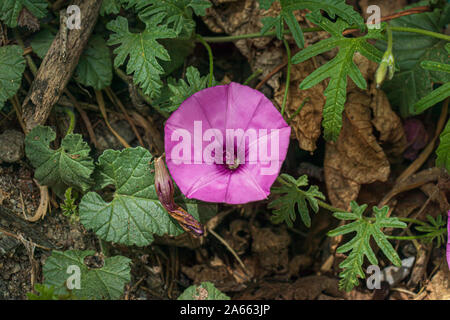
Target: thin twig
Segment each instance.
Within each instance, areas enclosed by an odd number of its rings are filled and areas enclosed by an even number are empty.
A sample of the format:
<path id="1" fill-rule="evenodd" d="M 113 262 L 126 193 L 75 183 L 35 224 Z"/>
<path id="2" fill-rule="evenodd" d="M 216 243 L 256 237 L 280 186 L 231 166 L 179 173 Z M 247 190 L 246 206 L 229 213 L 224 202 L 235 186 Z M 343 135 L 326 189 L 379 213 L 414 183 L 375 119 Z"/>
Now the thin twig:
<path id="1" fill-rule="evenodd" d="M 247 276 L 251 275 L 250 274 L 249 272 L 242 261 L 230 245 L 220 236 L 213 230 L 210 228 L 206 229 L 219 240 L 230 252 L 236 259 L 243 269 Z"/>

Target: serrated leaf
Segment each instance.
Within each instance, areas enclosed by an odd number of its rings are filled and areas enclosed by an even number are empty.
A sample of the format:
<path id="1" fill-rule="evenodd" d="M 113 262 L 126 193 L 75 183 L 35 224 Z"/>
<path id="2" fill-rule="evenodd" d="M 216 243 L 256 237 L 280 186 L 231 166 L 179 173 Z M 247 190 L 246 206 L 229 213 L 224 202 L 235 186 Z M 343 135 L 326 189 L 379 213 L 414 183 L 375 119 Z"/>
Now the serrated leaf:
<path id="1" fill-rule="evenodd" d="M 35 17 L 39 19 L 45 17 L 47 13 L 47 9 L 48 3 L 46 0 L 2 0 L 0 3 L 0 20 L 4 21 L 7 26 L 13 28 L 17 27 L 18 19 L 20 12 L 24 7 L 30 11 Z"/>
<path id="2" fill-rule="evenodd" d="M 25 69 L 25 60 L 23 57 L 23 51 L 19 46 L 13 45 L 11 46 L 6 46 L 0 47 L 0 110 L 3 108 L 5 101 L 15 95 L 20 87 L 21 83 L 22 75 Z"/>
<path id="3" fill-rule="evenodd" d="M 108 241 L 130 245 L 144 246 L 150 244 L 153 240 L 153 234 L 162 235 L 167 234 L 176 236 L 184 232 L 181 228 L 168 214 L 158 200 L 154 184 L 154 173 L 152 173 L 150 164 L 152 157 L 148 150 L 139 147 L 131 148 L 120 151 L 106 150 L 99 158 L 95 174 L 98 186 L 102 188 L 108 185 L 112 185 L 116 188 L 111 202 L 104 201 L 98 193 L 90 192 L 84 195 L 79 205 L 79 213 L 81 222 L 86 228 L 91 229 L 101 238 Z M 199 220 L 199 213 L 188 206 L 188 212 Z"/>
<path id="4" fill-rule="evenodd" d="M 400 70 L 396 72 L 393 79 L 384 83 L 383 89 L 387 94 L 392 105 L 398 108 L 402 117 L 406 117 L 417 114 L 426 109 L 426 105 L 423 100 L 418 106 L 416 103 L 427 95 L 433 91 L 433 85 L 437 83 L 446 83 L 450 81 L 450 74 L 437 71 L 431 71 L 422 67 L 422 62 L 429 60 L 439 63 L 449 63 L 449 57 L 445 47 L 446 41 L 423 35 L 414 33 L 394 32 L 393 33 L 393 53 Z M 418 28 L 435 32 L 441 32 L 441 27 L 439 24 L 441 13 L 439 9 L 432 12 L 417 14 L 410 16 L 406 16 L 390 21 L 390 25 L 394 26 Z M 382 41 L 378 41 L 376 46 L 384 50 L 386 43 Z M 437 100 L 432 100 L 427 102 L 430 103 Z"/>
<path id="5" fill-rule="evenodd" d="M 271 218 L 272 222 L 277 223 L 285 222 L 291 228 L 296 218 L 296 212 L 298 211 L 305 226 L 310 227 L 311 223 L 308 207 L 306 201 L 308 202 L 315 213 L 317 213 L 319 208 L 318 206 L 317 199 L 325 200 L 325 196 L 319 191 L 317 186 L 311 186 L 306 192 L 299 189 L 300 186 L 304 186 L 308 184 L 307 177 L 305 174 L 296 180 L 292 177 L 286 174 L 282 174 L 281 177 L 285 182 L 281 187 L 273 187 L 271 192 L 275 194 L 283 194 L 280 198 L 276 199 L 269 203 L 268 208 L 276 208 L 272 211 L 273 215 Z"/>
<path id="6" fill-rule="evenodd" d="M 75 288 L 71 290 L 72 294 L 79 299 L 119 299 L 123 294 L 125 284 L 129 283 L 131 279 L 130 272 L 131 259 L 121 256 L 117 256 L 105 258 L 102 268 L 90 268 L 84 263 L 84 259 L 88 256 L 94 255 L 95 251 L 84 251 L 70 250 L 65 252 L 57 251 L 53 251 L 51 256 L 47 259 L 43 267 L 44 285 L 55 287 L 55 294 L 68 294 L 67 282 L 71 276 L 76 276 L 74 269 L 79 268 L 80 274 L 80 289 Z"/>
<path id="7" fill-rule="evenodd" d="M 356 235 L 349 241 L 338 248 L 336 252 L 343 253 L 350 252 L 346 259 L 338 266 L 343 269 L 340 275 L 340 287 L 347 291 L 350 291 L 359 284 L 358 278 L 366 278 L 362 266 L 366 256 L 371 264 L 378 264 L 378 260 L 370 245 L 371 238 L 373 238 L 386 257 L 396 266 L 401 266 L 401 261 L 395 250 L 387 239 L 386 235 L 382 232 L 382 228 L 405 228 L 406 224 L 393 217 L 387 217 L 389 207 L 385 206 L 380 209 L 374 206 L 375 219 L 373 220 L 364 217 L 363 214 L 368 205 L 363 205 L 359 206 L 355 201 L 350 202 L 351 212 L 338 212 L 334 213 L 335 217 L 341 220 L 352 220 L 353 222 L 339 227 L 328 232 L 328 236 L 333 237 L 341 235 L 345 235 L 352 232 L 356 232 Z"/>
<path id="8" fill-rule="evenodd" d="M 75 79 L 83 85 L 92 87 L 96 90 L 101 90 L 110 85 L 112 80 L 112 63 L 109 49 L 106 44 L 106 43 L 102 37 L 95 35 L 90 38 L 86 48 L 81 56 L 75 72 Z"/>
<path id="9" fill-rule="evenodd" d="M 436 163 L 437 166 L 446 168 L 447 171 L 450 172 L 450 120 L 448 121 L 447 121 L 446 125 L 443 131 L 441 132 L 439 145 L 436 151 L 437 156 Z"/>
<path id="10" fill-rule="evenodd" d="M 103 15 L 114 14 L 118 14 L 120 11 L 121 5 L 121 1 L 119 0 L 103 0 L 102 3 L 100 10 L 100 15 L 105 16 Z"/>
<path id="11" fill-rule="evenodd" d="M 208 84 L 208 76 L 200 76 L 200 72 L 194 67 L 191 66 L 187 68 L 186 74 L 186 78 L 187 82 L 180 78 L 178 82 L 172 81 L 174 80 L 169 81 L 168 85 L 172 95 L 169 99 L 168 105 L 164 106 L 167 111 L 171 112 L 176 110 L 184 101 L 195 93 L 201 90 L 206 88 Z"/>
<path id="12" fill-rule="evenodd" d="M 344 0 L 306 0 L 302 1 L 292 0 L 279 0 L 281 7 L 281 11 L 279 16 L 274 18 L 264 18 L 262 21 L 264 26 L 261 31 L 262 35 L 271 29 L 271 28 L 276 27 L 277 38 L 282 39 L 283 24 L 282 21 L 285 21 L 298 47 L 303 49 L 304 43 L 303 33 L 294 15 L 294 11 L 304 9 L 308 9 L 316 14 L 320 14 L 320 10 L 327 12 L 330 17 L 334 19 L 338 15 L 350 25 L 356 24 L 361 30 L 364 28 L 364 22 L 362 17 L 354 10 L 352 6 L 346 4 Z M 261 9 L 268 10 L 274 1 L 270 0 L 262 0 L 259 1 Z"/>
<path id="13" fill-rule="evenodd" d="M 326 98 L 326 102 L 323 111 L 323 120 L 322 125 L 324 129 L 324 136 L 326 140 L 334 141 L 338 138 L 342 125 L 342 115 L 347 93 L 347 76 L 351 78 L 358 87 L 362 89 L 366 88 L 367 84 L 360 71 L 353 61 L 353 56 L 357 51 L 372 61 L 379 62 L 383 53 L 368 43 L 366 40 L 374 38 L 376 39 L 381 37 L 380 30 L 373 29 L 369 29 L 367 35 L 357 38 L 347 38 L 342 35 L 343 30 L 350 26 L 341 19 L 334 23 L 317 13 L 308 15 L 309 19 L 331 33 L 331 38 L 326 39 L 319 42 L 302 50 L 292 58 L 292 63 L 300 63 L 314 56 L 329 50 L 335 46 L 339 47 L 339 51 L 335 58 L 331 60 L 317 69 L 305 78 L 300 85 L 300 89 L 308 89 L 329 77 L 330 79 L 328 86 L 324 92 Z"/>
<path id="14" fill-rule="evenodd" d="M 129 55 L 130 58 L 126 69 L 127 74 L 134 73 L 133 78 L 134 83 L 139 85 L 143 90 L 144 94 L 154 97 L 158 95 L 162 86 L 160 75 L 165 72 L 158 62 L 157 58 L 162 60 L 169 61 L 170 57 L 167 51 L 162 45 L 157 42 L 157 39 L 172 38 L 177 34 L 163 25 L 158 25 L 161 21 L 161 17 L 153 19 L 147 22 L 146 29 L 140 33 L 131 33 L 128 28 L 128 22 L 126 18 L 120 16 L 107 24 L 107 28 L 113 32 L 108 41 L 108 45 L 120 45 L 113 51 L 117 55 L 114 60 L 115 67 L 121 66 Z"/>
<path id="15" fill-rule="evenodd" d="M 178 300 L 230 300 L 230 298 L 215 287 L 213 283 L 209 282 L 203 282 L 199 285 L 193 285 L 187 288 L 178 298 Z"/>
<path id="16" fill-rule="evenodd" d="M 157 16 L 162 17 L 162 23 L 169 28 L 173 29 L 178 35 L 183 34 L 187 36 L 191 35 L 195 27 L 195 23 L 192 17 L 192 10 L 198 15 L 206 15 L 206 9 L 212 5 L 209 1 L 201 0 L 132 0 L 128 2 L 128 7 L 134 6 L 138 12 L 138 16 L 143 22 L 148 23 L 152 21 Z"/>
<path id="17" fill-rule="evenodd" d="M 62 198 L 67 187 L 75 187 L 82 191 L 86 191 L 92 184 L 91 174 L 94 169 L 93 159 L 89 155 L 90 149 L 87 143 L 83 141 L 81 134 L 69 134 L 61 140 L 61 147 L 56 150 L 50 149 L 50 143 L 55 140 L 56 136 L 55 132 L 49 127 L 37 126 L 25 137 L 25 153 L 35 169 L 35 177 L 41 185 L 49 186 Z"/>
<path id="18" fill-rule="evenodd" d="M 36 285 L 35 283 L 34 290 L 35 290 L 37 294 L 36 294 L 32 292 L 28 292 L 27 295 L 28 300 L 72 300 L 77 299 L 71 293 L 63 295 L 59 295 L 55 294 L 55 287 L 37 283 Z"/>

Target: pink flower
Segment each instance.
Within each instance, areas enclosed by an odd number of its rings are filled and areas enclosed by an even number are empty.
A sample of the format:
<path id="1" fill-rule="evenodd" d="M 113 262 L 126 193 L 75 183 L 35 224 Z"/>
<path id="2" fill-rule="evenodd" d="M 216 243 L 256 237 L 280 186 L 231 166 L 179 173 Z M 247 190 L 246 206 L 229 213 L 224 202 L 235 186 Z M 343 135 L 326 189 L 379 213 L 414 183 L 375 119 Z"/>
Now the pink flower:
<path id="1" fill-rule="evenodd" d="M 446 256 L 449 269 L 450 269 L 450 210 L 448 210 L 448 220 L 447 224 L 448 234 L 448 238 L 446 250 Z"/>
<path id="2" fill-rule="evenodd" d="M 291 130 L 276 108 L 262 93 L 249 87 L 235 83 L 204 89 L 185 100 L 166 122 L 165 129 L 165 142 L 166 162 L 173 179 L 186 197 L 209 202 L 223 202 L 231 204 L 239 204 L 264 199 L 269 195 L 271 186 L 277 177 L 287 152 Z"/>

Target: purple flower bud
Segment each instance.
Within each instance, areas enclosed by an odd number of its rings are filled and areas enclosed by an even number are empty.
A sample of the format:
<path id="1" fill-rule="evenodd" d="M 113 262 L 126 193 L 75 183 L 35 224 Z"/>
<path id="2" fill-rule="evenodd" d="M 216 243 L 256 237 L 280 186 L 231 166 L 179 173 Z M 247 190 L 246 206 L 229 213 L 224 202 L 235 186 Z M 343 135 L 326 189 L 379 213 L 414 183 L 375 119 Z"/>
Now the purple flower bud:
<path id="1" fill-rule="evenodd" d="M 174 186 L 171 178 L 167 170 L 163 159 L 160 157 L 155 160 L 155 187 L 158 198 L 163 207 L 164 207 L 170 216 L 175 219 L 184 230 L 197 237 L 204 235 L 204 228 L 195 218 L 174 202 Z"/>
<path id="2" fill-rule="evenodd" d="M 160 157 L 155 160 L 155 186 L 156 192 L 160 202 L 167 211 L 172 210 L 176 208 L 173 197 L 174 195 L 174 188 L 172 180 L 167 170 L 163 159 Z"/>
<path id="3" fill-rule="evenodd" d="M 412 118 L 405 120 L 404 128 L 408 144 L 408 147 L 405 152 L 404 155 L 405 158 L 412 161 L 416 159 L 419 151 L 425 147 L 428 141 L 428 135 L 422 122 L 417 119 Z"/>

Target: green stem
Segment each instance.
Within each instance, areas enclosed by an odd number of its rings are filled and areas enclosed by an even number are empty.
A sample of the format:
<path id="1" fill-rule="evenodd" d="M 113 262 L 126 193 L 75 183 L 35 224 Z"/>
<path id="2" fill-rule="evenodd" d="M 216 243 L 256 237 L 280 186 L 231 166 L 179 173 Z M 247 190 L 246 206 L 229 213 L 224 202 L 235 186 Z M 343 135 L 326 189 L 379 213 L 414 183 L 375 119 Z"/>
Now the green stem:
<path id="1" fill-rule="evenodd" d="M 288 42 L 283 37 L 283 42 L 285 46 L 287 55 L 288 62 L 287 67 L 287 75 L 286 80 L 285 91 L 282 104 L 281 111 L 281 116 L 283 116 L 286 104 L 289 88 L 290 84 L 291 66 L 291 51 Z"/>
<path id="2" fill-rule="evenodd" d="M 291 116 L 287 121 L 287 123 L 291 123 L 289 122 L 293 120 L 293 118 L 294 118 L 299 114 L 303 107 L 310 99 L 309 97 L 306 97 L 302 102 L 300 106 L 297 109 Z"/>
<path id="3" fill-rule="evenodd" d="M 434 32 L 427 30 L 417 28 L 405 27 L 391 27 L 389 28 L 393 31 L 401 32 L 416 33 L 440 39 L 448 41 L 450 41 L 450 36 L 440 33 Z"/>
<path id="4" fill-rule="evenodd" d="M 169 118 L 169 114 L 158 106 L 153 104 L 153 102 L 150 97 L 149 97 L 142 92 L 141 88 L 137 87 L 138 94 L 150 105 L 159 113 L 165 118 Z M 127 74 L 125 72 L 118 68 L 114 68 L 114 70 L 117 76 L 121 79 L 128 85 L 129 83 L 129 78 Z"/>
<path id="5" fill-rule="evenodd" d="M 198 35 L 196 35 L 196 37 L 199 41 L 199 42 L 203 44 L 206 49 L 208 53 L 209 59 L 209 82 L 208 87 L 212 87 L 213 81 L 213 56 L 212 51 L 210 45 L 206 42 L 202 36 Z"/>
<path id="6" fill-rule="evenodd" d="M 390 27 L 388 23 L 386 25 L 386 30 L 388 38 L 387 50 L 390 54 L 392 52 L 393 42 L 392 28 Z"/>
<path id="7" fill-rule="evenodd" d="M 251 81 L 257 77 L 261 74 L 262 74 L 263 71 L 261 69 L 257 69 L 254 73 L 249 76 L 244 82 L 243 85 L 248 85 L 250 82 Z"/>
<path id="8" fill-rule="evenodd" d="M 433 238 L 440 235 L 445 233 L 447 231 L 446 227 L 445 229 L 442 229 L 437 232 L 434 232 L 420 235 L 406 236 L 387 236 L 388 239 L 399 240 L 413 240 L 420 239 Z"/>
<path id="9" fill-rule="evenodd" d="M 244 39 L 256 38 L 267 37 L 272 37 L 276 36 L 276 32 L 274 31 L 272 32 L 268 32 L 264 34 L 259 33 L 254 33 L 238 35 L 231 36 L 209 37 L 202 37 L 205 41 L 210 43 L 219 42 L 229 42 Z M 416 33 L 445 40 L 450 42 L 450 36 L 444 34 L 422 29 L 406 27 L 391 27 L 391 31 L 401 32 Z M 302 29 L 303 33 L 310 32 L 325 31 L 319 27 L 315 27 L 313 28 L 306 28 Z M 290 34 L 290 31 L 287 29 L 283 31 L 283 34 Z M 347 29 L 357 29 L 359 26 L 352 26 Z"/>
<path id="10" fill-rule="evenodd" d="M 75 115 L 72 109 L 65 107 L 64 106 L 63 110 L 69 117 L 70 121 L 69 123 L 69 127 L 67 131 L 66 136 L 73 133 L 73 131 L 75 127 Z"/>
<path id="11" fill-rule="evenodd" d="M 317 202 L 319 206 L 332 212 L 344 212 L 346 211 L 332 206 L 323 201 L 317 199 Z M 419 224 L 420 225 L 425 226 L 428 224 L 422 221 L 410 218 L 408 218 L 398 217 L 397 219 L 404 222 Z M 292 184 L 284 179 L 280 176 L 277 176 L 277 181 L 283 184 L 288 186 L 292 186 Z M 306 195 L 306 192 L 300 189 L 297 190 L 304 195 Z M 370 220 L 375 220 L 375 218 L 366 218 Z"/>

